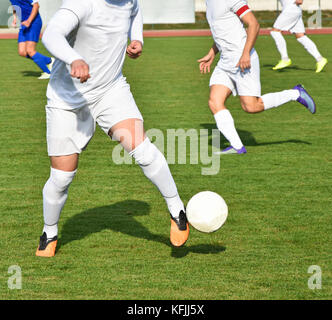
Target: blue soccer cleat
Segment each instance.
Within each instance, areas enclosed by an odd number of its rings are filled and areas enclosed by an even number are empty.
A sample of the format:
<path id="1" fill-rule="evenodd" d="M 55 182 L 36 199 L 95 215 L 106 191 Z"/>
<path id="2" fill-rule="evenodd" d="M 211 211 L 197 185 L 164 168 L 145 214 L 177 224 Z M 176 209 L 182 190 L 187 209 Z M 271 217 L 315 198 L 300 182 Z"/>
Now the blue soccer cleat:
<path id="1" fill-rule="evenodd" d="M 244 146 L 240 149 L 235 149 L 234 147 L 230 146 L 223 150 L 218 152 L 213 153 L 217 155 L 221 155 L 238 154 L 243 154 L 247 153 L 246 148 Z"/>
<path id="2" fill-rule="evenodd" d="M 296 86 L 292 89 L 298 90 L 300 94 L 299 98 L 296 101 L 300 103 L 304 106 L 313 114 L 317 113 L 316 112 L 316 105 L 313 99 L 301 84 L 300 84 Z"/>

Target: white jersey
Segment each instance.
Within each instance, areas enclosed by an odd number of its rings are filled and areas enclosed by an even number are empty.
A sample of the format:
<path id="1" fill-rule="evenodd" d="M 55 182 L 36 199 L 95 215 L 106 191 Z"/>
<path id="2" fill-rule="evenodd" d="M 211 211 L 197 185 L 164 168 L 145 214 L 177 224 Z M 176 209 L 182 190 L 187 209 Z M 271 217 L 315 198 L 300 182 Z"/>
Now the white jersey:
<path id="1" fill-rule="evenodd" d="M 242 0 L 206 0 L 207 8 L 207 19 L 209 23 L 214 40 L 220 53 L 220 61 L 218 65 L 220 68 L 228 71 L 235 72 L 238 70 L 237 65 L 243 53 L 243 51 L 247 38 L 247 34 L 244 26 L 240 18 L 250 11 L 246 1 Z"/>
<path id="2" fill-rule="evenodd" d="M 297 5 L 295 0 L 279 0 L 282 6 L 282 11 L 289 11 L 297 12 L 302 10 L 300 6 L 298 5 Z"/>
<path id="3" fill-rule="evenodd" d="M 63 109 L 73 109 L 94 103 L 100 99 L 122 77 L 122 69 L 125 58 L 128 39 L 143 41 L 143 23 L 137 0 L 64 0 L 63 5 L 51 20 L 43 36 L 43 42 L 51 54 L 57 58 L 53 68 L 47 91 L 48 106 Z M 71 69 L 70 64 L 77 59 L 82 59 L 89 65 L 91 78 L 87 82 L 82 84 L 79 79 L 71 78 L 70 73 Z"/>

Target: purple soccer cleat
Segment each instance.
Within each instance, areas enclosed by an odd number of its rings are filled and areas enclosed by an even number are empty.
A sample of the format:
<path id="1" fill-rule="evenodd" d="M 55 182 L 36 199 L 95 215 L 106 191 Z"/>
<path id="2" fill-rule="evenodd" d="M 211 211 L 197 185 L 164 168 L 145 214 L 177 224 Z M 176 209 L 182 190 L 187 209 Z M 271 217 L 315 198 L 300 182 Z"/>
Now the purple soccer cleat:
<path id="1" fill-rule="evenodd" d="M 313 114 L 317 113 L 316 112 L 316 105 L 313 99 L 301 84 L 300 84 L 296 86 L 292 89 L 298 90 L 300 94 L 299 99 L 298 97 L 297 102 L 301 103 L 303 105 Z"/>
<path id="2" fill-rule="evenodd" d="M 240 149 L 235 149 L 235 148 L 231 146 L 229 147 L 228 147 L 221 151 L 217 152 L 216 152 L 213 154 L 220 155 L 237 154 L 246 154 L 247 152 L 245 147 L 244 146 Z"/>

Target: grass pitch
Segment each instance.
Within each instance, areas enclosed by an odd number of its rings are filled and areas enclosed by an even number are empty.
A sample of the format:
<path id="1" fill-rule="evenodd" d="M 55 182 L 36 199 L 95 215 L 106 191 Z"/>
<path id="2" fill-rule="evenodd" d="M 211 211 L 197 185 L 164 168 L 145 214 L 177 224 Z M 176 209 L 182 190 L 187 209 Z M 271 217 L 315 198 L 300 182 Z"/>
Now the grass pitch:
<path id="1" fill-rule="evenodd" d="M 332 66 L 319 75 L 314 74 L 315 62 L 293 38 L 286 37 L 294 66 L 281 72 L 274 72 L 270 69 L 279 59 L 272 38 L 260 37 L 256 46 L 261 59 L 262 85 L 263 93 L 290 88 L 299 83 L 305 84 L 316 100 L 319 112 L 313 116 L 296 102 L 255 116 L 241 111 L 238 99 L 232 98 L 227 102 L 249 154 L 222 158 L 220 174 L 212 176 L 201 176 L 201 165 L 170 165 L 182 198 L 186 203 L 194 193 L 204 190 L 211 190 L 221 194 L 229 205 L 229 219 L 221 230 L 209 235 L 192 230 L 185 248 L 173 249 L 169 243 L 169 216 L 164 201 L 155 188 L 143 175 L 139 167 L 132 165 L 117 166 L 112 161 L 111 154 L 115 145 L 98 129 L 88 148 L 81 157 L 78 173 L 70 189 L 69 197 L 61 218 L 58 251 L 54 259 L 42 259 L 34 256 L 42 228 L 42 188 L 49 175 L 49 163 L 46 151 L 45 128 L 45 93 L 47 82 L 37 80 L 39 71 L 32 62 L 17 57 L 15 40 L 1 40 L 0 119 L 1 142 L 0 147 L 0 299 L 278 299 L 330 299 L 332 295 L 331 229 L 332 183 L 332 117 Z M 199 75 L 196 60 L 207 52 L 212 42 L 209 38 L 146 39 L 144 55 L 137 61 L 126 61 L 124 72 L 131 84 L 132 90 L 145 119 L 146 129 L 157 128 L 165 131 L 170 128 L 196 129 L 215 128 L 214 120 L 207 108 L 209 75 Z M 22 290 L 11 290 L 7 288 L 8 268 L 16 264 L 22 269 Z M 319 265 L 322 271 L 322 290 L 311 290 L 308 287 L 310 265 Z M 332 62 L 332 54 L 328 47 L 332 36 L 312 36 L 324 55 Z"/>

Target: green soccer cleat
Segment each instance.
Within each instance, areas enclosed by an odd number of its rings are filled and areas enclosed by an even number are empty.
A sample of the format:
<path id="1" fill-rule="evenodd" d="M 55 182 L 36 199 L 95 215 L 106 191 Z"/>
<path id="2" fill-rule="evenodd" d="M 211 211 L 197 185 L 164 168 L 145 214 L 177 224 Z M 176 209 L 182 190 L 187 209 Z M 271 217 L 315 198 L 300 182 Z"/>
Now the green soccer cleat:
<path id="1" fill-rule="evenodd" d="M 43 72 L 40 77 L 37 78 L 40 80 L 45 80 L 50 79 L 50 74 L 49 74 L 45 72 Z"/>
<path id="2" fill-rule="evenodd" d="M 50 72 L 52 71 L 55 60 L 56 59 L 52 57 L 51 59 L 51 63 L 47 65 L 48 68 Z"/>
<path id="3" fill-rule="evenodd" d="M 320 73 L 324 68 L 327 65 L 328 61 L 326 58 L 323 58 L 321 61 L 317 62 L 316 67 L 316 73 Z"/>
<path id="4" fill-rule="evenodd" d="M 280 60 L 278 64 L 274 67 L 273 66 L 273 70 L 280 70 L 290 66 L 292 63 L 291 59 L 287 59 L 289 60 Z"/>

